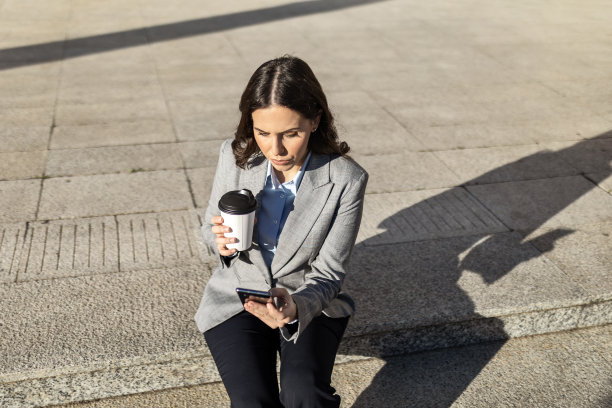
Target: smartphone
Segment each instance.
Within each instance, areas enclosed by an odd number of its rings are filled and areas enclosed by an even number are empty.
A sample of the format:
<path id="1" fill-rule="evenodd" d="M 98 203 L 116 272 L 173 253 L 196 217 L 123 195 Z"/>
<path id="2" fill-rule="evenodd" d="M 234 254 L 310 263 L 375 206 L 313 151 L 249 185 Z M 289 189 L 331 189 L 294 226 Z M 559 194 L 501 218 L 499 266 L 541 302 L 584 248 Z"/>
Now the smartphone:
<path id="1" fill-rule="evenodd" d="M 250 300 L 265 304 L 269 302 L 271 296 L 268 292 L 242 288 L 236 288 L 236 291 L 243 305 L 247 300 Z"/>

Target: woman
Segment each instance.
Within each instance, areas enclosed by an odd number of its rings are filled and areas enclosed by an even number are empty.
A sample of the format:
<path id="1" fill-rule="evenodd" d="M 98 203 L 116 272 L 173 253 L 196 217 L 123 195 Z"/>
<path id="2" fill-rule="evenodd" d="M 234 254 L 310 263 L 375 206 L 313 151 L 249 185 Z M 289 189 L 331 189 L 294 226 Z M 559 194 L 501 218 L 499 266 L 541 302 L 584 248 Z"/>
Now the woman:
<path id="1" fill-rule="evenodd" d="M 298 58 L 286 56 L 266 62 L 257 69 L 247 85 L 240 102 L 241 118 L 233 141 L 227 140 L 222 146 L 202 232 L 208 247 L 220 255 L 221 262 L 208 282 L 195 318 L 199 329 L 203 333 L 234 407 L 339 407 L 340 398 L 330 384 L 335 356 L 349 318 L 354 312 L 354 302 L 341 289 L 360 223 L 368 174 L 346 154 L 350 149 L 345 142 L 339 142 L 326 98 L 319 83 L 308 65 Z M 252 248 L 239 252 L 226 246 L 235 239 L 223 236 L 229 231 L 219 214 L 218 201 L 225 192 L 247 188 L 258 198 Z M 243 306 L 235 291 L 237 287 L 266 291 L 283 302 L 278 308 L 272 302 L 264 304 L 248 300 Z M 276 373 L 276 353 L 280 353 L 280 395 Z"/>

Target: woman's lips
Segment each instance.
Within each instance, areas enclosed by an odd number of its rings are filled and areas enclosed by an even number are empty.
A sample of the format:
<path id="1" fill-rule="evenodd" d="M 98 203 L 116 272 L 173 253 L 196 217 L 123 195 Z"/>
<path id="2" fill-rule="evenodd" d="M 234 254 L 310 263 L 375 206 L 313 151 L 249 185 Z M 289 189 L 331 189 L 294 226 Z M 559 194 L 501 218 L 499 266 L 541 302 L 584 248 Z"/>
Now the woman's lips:
<path id="1" fill-rule="evenodd" d="M 278 165 L 285 165 L 289 163 L 291 161 L 287 160 L 278 160 L 270 159 L 273 164 Z"/>

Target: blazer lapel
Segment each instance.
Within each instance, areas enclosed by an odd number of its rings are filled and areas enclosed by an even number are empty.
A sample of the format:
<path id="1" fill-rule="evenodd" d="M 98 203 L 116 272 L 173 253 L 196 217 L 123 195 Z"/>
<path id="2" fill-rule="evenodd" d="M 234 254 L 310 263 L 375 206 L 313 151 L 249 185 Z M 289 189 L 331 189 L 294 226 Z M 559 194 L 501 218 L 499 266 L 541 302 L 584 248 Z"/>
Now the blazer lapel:
<path id="1" fill-rule="evenodd" d="M 329 156 L 313 154 L 300 185 L 293 205 L 293 209 L 287 219 L 278 241 L 278 246 L 271 266 L 272 276 L 280 275 L 282 269 L 298 250 L 315 223 L 327 201 L 329 194 L 333 185 L 330 181 L 329 170 Z"/>

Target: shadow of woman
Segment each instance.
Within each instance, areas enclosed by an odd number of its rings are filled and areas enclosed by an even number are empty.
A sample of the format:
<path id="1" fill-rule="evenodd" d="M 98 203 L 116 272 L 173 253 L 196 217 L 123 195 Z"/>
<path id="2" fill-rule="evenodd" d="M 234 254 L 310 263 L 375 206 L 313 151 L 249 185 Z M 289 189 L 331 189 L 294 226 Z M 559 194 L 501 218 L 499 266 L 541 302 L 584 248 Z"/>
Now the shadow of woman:
<path id="1" fill-rule="evenodd" d="M 504 287 L 490 288 L 521 264 L 542 262 L 541 255 L 555 247 L 555 241 L 573 232 L 565 228 L 549 228 L 532 240 L 525 238 L 612 174 L 609 164 L 612 157 L 612 133 L 609 132 L 558 151 L 539 152 L 488 172 L 458 187 L 440 191 L 384 218 L 377 226 L 379 233 L 368 236 L 355 247 L 352 259 L 352 269 L 344 287 L 355 299 L 358 309 L 356 317 L 351 323 L 339 353 L 384 358 L 389 356 L 477 343 L 477 352 L 452 353 L 448 350 L 420 354 L 409 360 L 391 360 L 377 373 L 372 382 L 357 398 L 354 407 L 397 406 L 419 406 L 448 407 L 457 399 L 509 338 L 502 320 L 491 313 L 487 316 L 477 312 L 483 304 L 491 309 L 502 304 L 512 304 L 514 297 L 521 296 L 521 288 Z M 478 185 L 511 181 L 518 174 L 518 179 L 534 181 L 557 178 L 548 186 L 535 188 L 527 181 L 512 188 L 478 190 Z M 396 204 L 393 194 L 367 196 L 366 215 Z M 596 173 L 587 177 L 577 164 L 600 160 Z M 490 203 L 506 203 L 500 217 L 498 208 Z M 379 203 L 368 209 L 368 203 L 378 199 Z M 523 283 L 538 287 L 538 281 Z M 551 163 L 556 173 L 550 173 Z"/>

